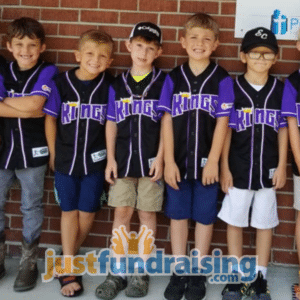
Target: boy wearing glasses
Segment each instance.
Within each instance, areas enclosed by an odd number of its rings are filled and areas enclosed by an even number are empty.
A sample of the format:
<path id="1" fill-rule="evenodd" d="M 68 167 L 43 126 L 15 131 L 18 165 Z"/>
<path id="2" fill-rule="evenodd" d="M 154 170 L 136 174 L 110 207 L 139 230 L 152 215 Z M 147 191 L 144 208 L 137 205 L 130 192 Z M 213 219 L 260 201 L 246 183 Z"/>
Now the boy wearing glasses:
<path id="1" fill-rule="evenodd" d="M 234 88 L 235 100 L 229 122 L 229 127 L 221 159 L 221 183 L 222 189 L 226 195 L 218 216 L 228 224 L 227 231 L 228 249 L 229 255 L 242 256 L 243 234 L 243 227 L 249 227 L 249 210 L 252 205 L 251 226 L 257 228 L 256 243 L 256 254 L 258 258 L 256 269 L 256 279 L 250 284 L 227 284 L 222 292 L 223 300 L 240 299 L 244 296 L 249 296 L 253 299 L 271 299 L 267 284 L 266 276 L 272 241 L 272 229 L 278 225 L 278 221 L 275 190 L 283 187 L 286 180 L 287 143 L 288 137 L 286 120 L 281 116 L 281 105 L 283 89 L 283 83 L 269 75 L 269 70 L 277 60 L 278 46 L 275 36 L 270 30 L 260 27 L 247 32 L 242 42 L 241 48 L 240 59 L 247 67 L 246 73 L 236 79 Z M 238 266 L 233 265 L 232 272 L 243 274 L 243 270 L 239 270 Z"/>

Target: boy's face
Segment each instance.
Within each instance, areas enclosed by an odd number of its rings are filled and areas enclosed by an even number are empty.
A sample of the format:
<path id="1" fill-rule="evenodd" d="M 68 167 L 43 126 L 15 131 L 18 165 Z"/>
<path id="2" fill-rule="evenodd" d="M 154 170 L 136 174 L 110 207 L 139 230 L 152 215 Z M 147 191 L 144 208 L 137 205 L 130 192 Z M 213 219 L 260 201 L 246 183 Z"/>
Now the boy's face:
<path id="1" fill-rule="evenodd" d="M 161 55 L 162 51 L 161 47 L 159 47 L 154 43 L 156 42 L 147 42 L 142 39 L 136 38 L 131 41 L 127 40 L 126 42 L 126 46 L 128 50 L 131 54 L 132 62 L 133 67 L 143 69 L 147 69 L 152 68 L 153 61 L 158 57 Z"/>
<path id="2" fill-rule="evenodd" d="M 187 30 L 185 36 L 180 39 L 182 47 L 186 50 L 190 60 L 197 61 L 205 60 L 209 59 L 212 53 L 219 45 L 219 41 L 215 37 L 213 30 L 206 29 L 199 27 L 194 27 Z"/>
<path id="3" fill-rule="evenodd" d="M 36 65 L 41 53 L 45 51 L 46 47 L 46 45 L 41 43 L 40 39 L 35 38 L 33 39 L 26 36 L 22 38 L 14 37 L 12 38 L 11 42 L 7 42 L 7 48 L 13 55 L 13 56 L 16 60 L 21 71 L 22 70 L 27 70 L 35 66 Z"/>
<path id="4" fill-rule="evenodd" d="M 247 71 L 252 71 L 256 73 L 264 73 L 269 72 L 269 70 L 276 61 L 277 60 L 277 56 L 274 52 L 274 51 L 269 48 L 264 46 L 260 46 L 252 49 L 248 52 L 246 53 L 242 52 L 240 53 L 240 57 L 242 62 L 247 64 Z"/>
<path id="5" fill-rule="evenodd" d="M 86 41 L 81 45 L 80 49 L 75 51 L 75 55 L 76 61 L 80 63 L 79 74 L 81 80 L 91 80 L 95 78 L 102 72 L 106 70 L 110 65 L 112 61 L 111 54 L 112 50 L 110 45 L 102 43 L 97 43 L 93 41 Z"/>

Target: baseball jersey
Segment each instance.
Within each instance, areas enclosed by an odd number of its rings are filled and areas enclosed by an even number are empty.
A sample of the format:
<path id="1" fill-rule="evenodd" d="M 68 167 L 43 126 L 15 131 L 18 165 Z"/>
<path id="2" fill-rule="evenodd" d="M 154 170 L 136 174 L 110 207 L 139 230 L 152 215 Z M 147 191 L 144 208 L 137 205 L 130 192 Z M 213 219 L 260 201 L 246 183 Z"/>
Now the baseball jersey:
<path id="1" fill-rule="evenodd" d="M 175 161 L 180 171 L 181 178 L 190 179 L 202 179 L 202 171 L 208 158 L 212 143 L 216 122 L 216 118 L 229 116 L 231 108 L 233 104 L 233 81 L 229 75 L 224 69 L 212 62 L 200 75 L 195 76 L 187 63 L 177 67 L 167 76 L 163 89 L 159 105 L 159 109 L 172 115 L 174 138 L 174 149 Z"/>
<path id="2" fill-rule="evenodd" d="M 165 73 L 158 69 L 153 68 L 152 72 L 140 82 L 135 83 L 131 75 L 129 70 L 119 75 L 115 80 L 110 89 L 107 115 L 107 119 L 117 123 L 116 151 L 115 155 L 118 168 L 118 177 L 133 177 L 137 178 L 141 177 L 148 176 L 151 165 L 157 155 L 160 137 L 160 121 L 161 115 L 157 108 L 161 91 L 165 77 Z"/>
<path id="3" fill-rule="evenodd" d="M 78 79 L 75 74 L 76 68 L 60 74 L 53 81 L 52 93 L 44 107 L 44 112 L 52 116 L 57 118 L 57 131 L 55 147 L 55 170 L 68 175 L 81 176 L 104 170 L 106 164 L 105 125 L 109 86 L 112 80 L 112 76 L 105 72 L 99 74 L 95 79 L 86 82 Z"/>
<path id="4" fill-rule="evenodd" d="M 279 128 L 287 126 L 286 120 L 281 116 L 281 105 L 283 89 L 283 83 L 270 75 L 267 82 L 260 91 L 256 91 L 247 81 L 243 74 L 236 79 L 234 87 L 235 99 L 229 122 L 229 126 L 233 129 L 229 157 L 229 165 L 233 178 L 233 183 L 235 187 L 242 189 L 256 190 L 264 188 L 271 188 L 273 175 L 278 165 L 278 132 Z"/>
<path id="5" fill-rule="evenodd" d="M 22 169 L 30 167 L 38 167 L 48 163 L 48 149 L 45 135 L 44 122 L 44 118 L 30 118 L 26 119 L 16 118 L 3 118 L 3 148 L 0 154 L 0 169 Z M 14 98 L 18 97 L 39 95 L 48 98 L 51 91 L 49 84 L 50 80 L 57 72 L 57 68 L 52 64 L 39 61 L 34 67 L 28 70 L 20 71 L 17 62 L 10 62 L 3 74 L 0 74 L 0 82 L 2 81 L 7 92 L 6 96 Z M 3 99 L 2 91 L 0 95 Z"/>
<path id="6" fill-rule="evenodd" d="M 300 70 L 297 70 L 286 79 L 284 89 L 282 101 L 282 115 L 286 117 L 295 117 L 297 120 L 298 127 L 300 127 L 300 74 Z M 292 157 L 292 166 L 293 172 L 296 176 L 300 176 L 297 166 L 294 160 L 294 157 Z"/>

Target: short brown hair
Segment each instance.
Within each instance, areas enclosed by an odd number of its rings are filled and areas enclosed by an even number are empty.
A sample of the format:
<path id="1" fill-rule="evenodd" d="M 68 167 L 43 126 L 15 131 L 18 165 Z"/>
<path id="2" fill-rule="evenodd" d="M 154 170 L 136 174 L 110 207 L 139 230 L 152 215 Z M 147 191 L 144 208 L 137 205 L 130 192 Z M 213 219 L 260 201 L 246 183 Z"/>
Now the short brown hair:
<path id="1" fill-rule="evenodd" d="M 113 53 L 114 43 L 113 39 L 112 38 L 109 34 L 102 30 L 92 30 L 94 29 L 86 31 L 83 33 L 82 33 L 79 39 L 78 44 L 78 49 L 80 49 L 83 44 L 88 41 L 92 41 L 98 44 L 106 44 L 110 46 L 111 48 L 111 53 Z"/>
<path id="2" fill-rule="evenodd" d="M 13 22 L 9 24 L 7 33 L 8 41 L 11 42 L 14 37 L 16 37 L 21 39 L 25 37 L 26 36 L 32 39 L 36 38 L 40 40 L 41 44 L 45 44 L 45 32 L 43 26 L 37 20 L 27 17 L 23 17 L 13 21 Z"/>
<path id="3" fill-rule="evenodd" d="M 200 27 L 206 29 L 212 30 L 214 34 L 216 39 L 219 39 L 219 27 L 215 19 L 208 15 L 209 14 L 201 13 L 197 13 L 188 18 L 184 25 L 184 35 L 186 34 L 187 30 L 191 29 L 195 27 Z"/>

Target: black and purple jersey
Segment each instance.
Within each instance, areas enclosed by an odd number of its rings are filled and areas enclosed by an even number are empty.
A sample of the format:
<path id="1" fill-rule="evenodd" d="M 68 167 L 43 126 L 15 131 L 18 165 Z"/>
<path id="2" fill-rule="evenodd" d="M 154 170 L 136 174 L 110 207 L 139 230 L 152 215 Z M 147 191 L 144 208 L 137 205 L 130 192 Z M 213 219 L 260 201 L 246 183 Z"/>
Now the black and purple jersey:
<path id="1" fill-rule="evenodd" d="M 233 183 L 234 187 L 242 189 L 257 190 L 264 188 L 271 188 L 273 175 L 278 165 L 279 154 L 278 151 L 278 132 L 279 128 L 287 126 L 286 120 L 281 113 L 281 106 L 283 90 L 283 83 L 270 75 L 264 87 L 258 91 L 249 84 L 243 74 L 236 79 L 234 86 L 235 100 L 229 122 L 229 126 L 233 129 L 229 157 L 229 164 L 233 179 Z"/>
<path id="2" fill-rule="evenodd" d="M 229 116 L 233 103 L 233 81 L 229 75 L 224 69 L 212 62 L 211 62 L 204 72 L 197 76 L 192 73 L 187 63 L 177 67 L 167 76 L 163 89 L 159 105 L 159 109 L 172 115 L 174 136 L 174 151 L 176 164 L 177 164 L 182 178 L 189 179 L 202 179 L 202 170 L 208 158 L 212 143 L 216 122 L 216 118 Z"/>
<path id="3" fill-rule="evenodd" d="M 118 177 L 133 177 L 137 178 L 141 177 L 148 176 L 151 165 L 157 155 L 160 137 L 160 121 L 161 115 L 157 108 L 164 80 L 166 75 L 159 69 L 153 68 L 152 72 L 144 79 L 136 84 L 132 78 L 129 70 L 119 75 L 114 82 L 110 89 L 107 115 L 107 119 L 117 123 L 116 151 L 116 159 L 118 167 Z"/>
<path id="4" fill-rule="evenodd" d="M 44 112 L 52 116 L 57 118 L 57 130 L 55 152 L 55 170 L 68 175 L 81 176 L 104 170 L 106 165 L 105 125 L 109 87 L 113 78 L 109 73 L 105 72 L 101 73 L 94 79 L 87 82 L 79 80 L 75 74 L 76 68 L 60 74 L 54 79 L 52 87 L 52 92 L 44 108 Z"/>
<path id="5" fill-rule="evenodd" d="M 295 117 L 297 120 L 298 127 L 300 127 L 300 70 L 297 70 L 288 77 L 285 81 L 282 103 L 282 115 L 286 117 Z M 296 176 L 300 176 L 297 166 L 294 160 L 294 158 L 292 158 L 292 166 L 293 172 Z"/>
<path id="6" fill-rule="evenodd" d="M 38 167 L 47 164 L 49 156 L 47 144 L 45 136 L 44 122 L 44 118 L 30 118 L 26 119 L 16 118 L 3 118 L 3 148 L 0 155 L 0 169 L 22 169 L 30 167 Z M 16 62 L 11 62 L 0 76 L 0 82 L 3 82 L 3 87 L 0 83 L 0 89 L 5 87 L 6 95 L 0 90 L 0 97 L 13 97 L 18 97 L 39 95 L 48 98 L 51 91 L 49 84 L 53 76 L 58 73 L 55 65 L 39 61 L 34 67 L 28 70 L 20 71 Z"/>

